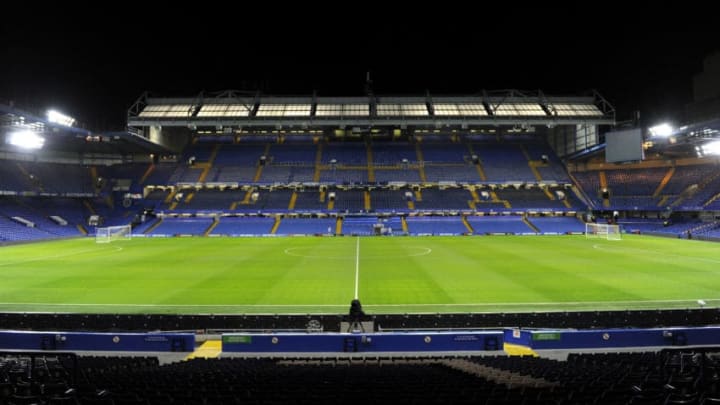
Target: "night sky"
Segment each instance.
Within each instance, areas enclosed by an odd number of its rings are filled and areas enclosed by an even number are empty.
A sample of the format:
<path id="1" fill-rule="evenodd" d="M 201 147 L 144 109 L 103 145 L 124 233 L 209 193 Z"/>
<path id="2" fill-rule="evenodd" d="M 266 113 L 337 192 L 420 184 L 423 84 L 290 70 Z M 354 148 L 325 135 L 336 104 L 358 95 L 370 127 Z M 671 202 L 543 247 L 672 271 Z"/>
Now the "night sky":
<path id="1" fill-rule="evenodd" d="M 306 94 L 363 96 L 365 76 L 369 70 L 376 95 L 405 94 L 475 94 L 484 89 L 541 89 L 547 94 L 577 94 L 594 87 L 617 108 L 619 120 L 628 119 L 639 109 L 644 125 L 665 118 L 681 119 L 684 107 L 692 98 L 692 76 L 702 70 L 702 57 L 720 48 L 720 27 L 702 24 L 702 11 L 667 10 L 660 17 L 648 17 L 643 7 L 655 4 L 641 2 L 635 10 L 603 4 L 603 12 L 568 6 L 552 11 L 538 6 L 480 10 L 459 4 L 440 11 L 425 8 L 413 14 L 386 10 L 375 6 L 335 11 L 333 17 L 320 17 L 317 10 L 289 10 L 278 3 L 277 8 L 233 10 L 221 4 L 203 11 L 181 9 L 180 4 L 168 3 L 165 10 L 154 10 L 143 18 L 128 12 L 139 5 L 94 10 L 96 17 L 52 10 L 16 18 L 3 17 L 0 27 L 0 101 L 13 100 L 17 106 L 41 110 L 51 106 L 74 116 L 93 130 L 122 129 L 127 109 L 144 90 L 160 96 L 193 96 L 201 92 L 227 89 L 260 90 L 268 94 Z"/>

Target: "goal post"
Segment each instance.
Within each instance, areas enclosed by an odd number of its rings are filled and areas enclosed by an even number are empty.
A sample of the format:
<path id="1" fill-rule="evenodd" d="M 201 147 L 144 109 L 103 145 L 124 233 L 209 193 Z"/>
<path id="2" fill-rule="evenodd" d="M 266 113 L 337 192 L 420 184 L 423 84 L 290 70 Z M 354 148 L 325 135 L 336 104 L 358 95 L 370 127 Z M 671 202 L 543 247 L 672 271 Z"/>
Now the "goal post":
<path id="1" fill-rule="evenodd" d="M 132 230 L 130 225 L 125 225 L 121 226 L 100 227 L 96 228 L 96 243 L 109 243 L 113 241 L 120 240 L 130 240 L 132 237 Z"/>
<path id="2" fill-rule="evenodd" d="M 609 240 L 621 240 L 621 233 L 619 225 L 612 224 L 608 224 L 586 223 L 585 232 L 586 238 L 601 238 Z"/>

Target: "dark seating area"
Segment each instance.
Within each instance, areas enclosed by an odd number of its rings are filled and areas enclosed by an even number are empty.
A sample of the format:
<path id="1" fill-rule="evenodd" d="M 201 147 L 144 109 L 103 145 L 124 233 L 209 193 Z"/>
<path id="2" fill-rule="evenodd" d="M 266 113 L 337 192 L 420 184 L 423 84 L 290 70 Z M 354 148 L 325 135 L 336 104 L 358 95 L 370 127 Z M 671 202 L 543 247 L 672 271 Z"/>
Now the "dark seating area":
<path id="1" fill-rule="evenodd" d="M 534 405 L 609 404 L 712 404 L 720 402 L 720 359 L 717 348 L 685 348 L 653 352 L 571 353 L 564 359 L 497 356 L 450 356 L 411 357 L 401 356 L 286 358 L 231 358 L 197 359 L 163 364 L 155 357 L 127 357 L 79 356 L 63 353 L 0 353 L 0 402 L 10 404 L 284 404 L 290 403 L 327 404 L 368 402 L 382 404 L 517 404 Z"/>

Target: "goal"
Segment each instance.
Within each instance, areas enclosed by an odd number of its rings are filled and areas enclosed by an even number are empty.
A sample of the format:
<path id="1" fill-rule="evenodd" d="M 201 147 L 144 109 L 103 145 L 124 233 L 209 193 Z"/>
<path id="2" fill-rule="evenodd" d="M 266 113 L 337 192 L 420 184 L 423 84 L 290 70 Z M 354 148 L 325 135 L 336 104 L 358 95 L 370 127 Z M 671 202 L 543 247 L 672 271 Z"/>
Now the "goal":
<path id="1" fill-rule="evenodd" d="M 621 234 L 619 225 L 607 224 L 586 223 L 585 232 L 586 238 L 603 238 L 609 240 L 621 240 Z"/>
<path id="2" fill-rule="evenodd" d="M 130 240 L 132 237 L 131 225 L 125 225 L 121 226 L 100 227 L 96 228 L 96 243 L 109 243 L 113 241 L 120 240 Z"/>

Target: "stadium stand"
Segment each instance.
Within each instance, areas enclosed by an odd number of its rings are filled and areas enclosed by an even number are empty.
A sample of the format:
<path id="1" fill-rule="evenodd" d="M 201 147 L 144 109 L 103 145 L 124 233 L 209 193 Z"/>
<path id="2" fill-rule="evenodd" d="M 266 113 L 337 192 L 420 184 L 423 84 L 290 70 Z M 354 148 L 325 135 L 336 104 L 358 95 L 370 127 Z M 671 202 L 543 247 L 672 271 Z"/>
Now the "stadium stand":
<path id="1" fill-rule="evenodd" d="M 461 235 L 469 232 L 468 228 L 463 223 L 461 219 L 457 217 L 408 217 L 407 220 L 408 228 L 411 235 Z"/>
<path id="2" fill-rule="evenodd" d="M 33 238 L 74 236 L 93 233 L 94 228 L 87 225 L 88 216 L 100 213 L 104 224 L 120 224 L 130 222 L 141 208 L 171 213 L 268 213 L 285 215 L 294 212 L 315 212 L 363 213 L 372 217 L 381 212 L 409 213 L 422 211 L 505 213 L 549 213 L 580 212 L 590 209 L 622 210 L 637 213 L 689 208 L 711 210 L 720 204 L 715 164 L 683 164 L 671 167 L 615 168 L 572 172 L 572 179 L 548 144 L 526 136 L 524 142 L 474 135 L 449 139 L 424 135 L 424 139 L 362 142 L 353 141 L 337 142 L 310 137 L 282 141 L 270 136 L 238 141 L 232 137 L 202 137 L 189 145 L 178 160 L 155 163 L 127 163 L 92 166 L 35 162 L 10 162 L 1 166 L 4 174 L 2 187 L 7 191 L 66 196 L 64 201 L 55 197 L 50 205 L 38 196 L 33 204 L 3 203 L 5 217 L 26 217 L 38 229 L 24 232 Z M 641 226 L 635 230 L 660 234 L 688 235 L 697 224 L 676 221 L 668 226 Z M 145 197 L 138 200 L 134 197 L 126 208 L 124 198 L 117 190 L 121 184 L 128 184 L 125 189 Z M 587 207 L 571 189 L 573 179 L 590 201 Z M 206 227 L 184 227 L 180 233 L 204 234 Z M 165 232 L 175 222 L 171 220 L 149 234 L 177 234 Z M 59 225 L 47 218 L 54 215 L 69 219 L 70 226 Z M 497 231 L 514 233 L 526 230 L 521 226 Z M 708 230 L 697 234 L 714 237 L 715 233 Z M 607 199 L 603 197 L 603 187 L 607 190 Z M 495 232 L 492 228 L 477 233 Z M 58 179 L 73 178 L 70 183 Z"/>
<path id="3" fill-rule="evenodd" d="M 280 224 L 276 234 L 281 235 L 300 235 L 335 234 L 336 219 L 332 218 L 284 218 Z"/>
<path id="4" fill-rule="evenodd" d="M 562 234 L 569 233 L 585 233 L 585 224 L 577 218 L 573 217 L 561 217 L 532 217 L 526 218 L 542 233 L 558 233 Z"/>
<path id="5" fill-rule="evenodd" d="M 527 234 L 536 233 L 532 226 L 524 221 L 524 218 L 520 216 L 483 216 L 481 217 L 471 216 L 466 219 L 476 234 Z"/>
<path id="6" fill-rule="evenodd" d="M 203 235 L 212 223 L 212 219 L 202 218 L 165 218 L 160 225 L 148 233 L 150 235 Z"/>
<path id="7" fill-rule="evenodd" d="M 255 218 L 251 217 L 247 218 L 239 217 L 224 217 L 220 219 L 219 223 L 212 231 L 212 235 L 238 236 L 251 235 L 265 235 L 270 234 L 271 229 L 275 221 L 275 218 Z"/>

